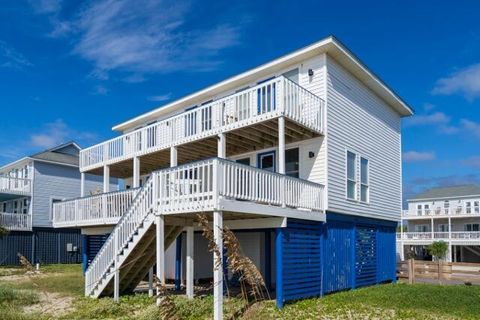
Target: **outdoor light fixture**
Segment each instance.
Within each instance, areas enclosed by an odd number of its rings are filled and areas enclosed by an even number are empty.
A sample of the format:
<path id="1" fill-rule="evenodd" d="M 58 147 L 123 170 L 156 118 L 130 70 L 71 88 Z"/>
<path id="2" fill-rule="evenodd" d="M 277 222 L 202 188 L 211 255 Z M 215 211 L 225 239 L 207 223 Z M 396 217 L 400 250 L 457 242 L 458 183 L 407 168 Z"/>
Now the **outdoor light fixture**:
<path id="1" fill-rule="evenodd" d="M 308 74 L 310 77 L 314 75 L 314 73 L 313 69 L 308 69 Z"/>
<path id="2" fill-rule="evenodd" d="M 314 158 L 315 157 L 315 153 L 313 151 L 309 151 L 309 155 L 308 153 L 309 158 Z"/>

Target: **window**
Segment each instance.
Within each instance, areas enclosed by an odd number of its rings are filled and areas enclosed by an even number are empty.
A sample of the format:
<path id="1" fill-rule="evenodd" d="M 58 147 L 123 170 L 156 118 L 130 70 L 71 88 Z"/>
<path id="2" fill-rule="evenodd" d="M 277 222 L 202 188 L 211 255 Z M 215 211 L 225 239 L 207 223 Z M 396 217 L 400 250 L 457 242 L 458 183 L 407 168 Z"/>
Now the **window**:
<path id="1" fill-rule="evenodd" d="M 258 167 L 265 170 L 269 171 L 274 172 L 276 171 L 275 160 L 275 152 L 271 152 L 260 154 L 258 156 Z"/>
<path id="2" fill-rule="evenodd" d="M 465 203 L 466 209 L 466 213 L 469 214 L 471 213 L 471 203 L 472 202 L 468 201 Z"/>
<path id="3" fill-rule="evenodd" d="M 347 182 L 346 180 L 347 188 L 347 198 L 350 199 L 356 200 L 357 199 L 356 190 L 357 186 L 356 161 L 356 154 L 349 151 L 347 151 Z"/>
<path id="4" fill-rule="evenodd" d="M 424 205 L 424 210 L 425 214 L 429 214 L 430 212 L 429 205 L 427 204 Z"/>
<path id="5" fill-rule="evenodd" d="M 291 70 L 284 73 L 283 76 L 288 79 L 296 83 L 299 83 L 299 69 L 297 68 L 292 70 Z"/>
<path id="6" fill-rule="evenodd" d="M 25 198 L 23 201 L 22 212 L 23 214 L 27 214 L 28 213 L 29 205 L 29 199 Z"/>
<path id="7" fill-rule="evenodd" d="M 1 211 L 5 213 L 6 211 L 7 213 L 7 203 L 5 202 L 3 202 L 2 207 L 3 210 Z"/>
<path id="8" fill-rule="evenodd" d="M 415 232 L 428 232 L 428 226 L 426 225 L 415 225 Z"/>
<path id="9" fill-rule="evenodd" d="M 293 149 L 289 149 L 285 151 L 285 163 L 286 175 L 292 177 L 299 178 L 299 151 L 298 147 Z"/>
<path id="10" fill-rule="evenodd" d="M 480 225 L 476 223 L 471 223 L 473 224 L 465 224 L 464 227 L 464 231 L 480 231 Z"/>
<path id="11" fill-rule="evenodd" d="M 437 226 L 439 232 L 446 232 L 450 231 L 448 229 L 448 224 L 439 224 L 438 227 Z"/>
<path id="12" fill-rule="evenodd" d="M 15 201 L 13 201 L 14 208 L 13 213 L 18 213 L 18 203 L 15 199 Z"/>
<path id="13" fill-rule="evenodd" d="M 480 202 L 478 201 L 474 201 L 474 211 L 476 214 L 480 213 Z"/>
<path id="14" fill-rule="evenodd" d="M 449 209 L 450 205 L 449 200 L 445 200 L 444 203 L 444 210 L 445 214 L 448 214 L 449 213 Z"/>
<path id="15" fill-rule="evenodd" d="M 418 204 L 420 205 L 417 205 L 417 215 L 421 216 L 422 215 L 423 215 L 422 205 Z"/>
<path id="16" fill-rule="evenodd" d="M 369 200 L 369 162 L 368 160 L 364 158 L 360 158 L 360 184 L 361 182 L 360 189 L 360 200 L 363 202 L 368 202 Z"/>

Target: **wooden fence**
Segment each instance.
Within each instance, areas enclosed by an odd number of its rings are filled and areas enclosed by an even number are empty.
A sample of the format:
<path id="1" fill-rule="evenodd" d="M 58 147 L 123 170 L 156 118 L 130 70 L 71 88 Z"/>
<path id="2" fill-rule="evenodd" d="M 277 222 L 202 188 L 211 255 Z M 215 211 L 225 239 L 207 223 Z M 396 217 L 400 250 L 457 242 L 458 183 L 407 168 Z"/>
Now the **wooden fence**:
<path id="1" fill-rule="evenodd" d="M 410 260 L 402 261 L 397 263 L 397 277 L 400 279 L 408 279 L 409 283 L 411 284 L 415 283 L 417 279 L 422 280 L 426 280 L 430 279 L 435 280 L 447 280 L 480 283 L 480 264 L 478 263 L 441 262 L 423 261 L 419 260 L 409 259 Z"/>

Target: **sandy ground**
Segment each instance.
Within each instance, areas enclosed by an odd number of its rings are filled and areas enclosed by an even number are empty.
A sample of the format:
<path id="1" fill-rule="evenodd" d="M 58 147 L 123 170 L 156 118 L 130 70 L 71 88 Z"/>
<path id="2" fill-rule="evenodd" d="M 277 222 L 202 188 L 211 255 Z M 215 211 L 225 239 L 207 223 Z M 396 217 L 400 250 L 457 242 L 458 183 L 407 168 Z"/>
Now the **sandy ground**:
<path id="1" fill-rule="evenodd" d="M 24 310 L 27 313 L 40 313 L 46 315 L 61 315 L 73 311 L 72 305 L 74 298 L 68 296 L 64 296 L 54 293 L 44 292 L 40 294 L 40 303 L 25 307 Z"/>

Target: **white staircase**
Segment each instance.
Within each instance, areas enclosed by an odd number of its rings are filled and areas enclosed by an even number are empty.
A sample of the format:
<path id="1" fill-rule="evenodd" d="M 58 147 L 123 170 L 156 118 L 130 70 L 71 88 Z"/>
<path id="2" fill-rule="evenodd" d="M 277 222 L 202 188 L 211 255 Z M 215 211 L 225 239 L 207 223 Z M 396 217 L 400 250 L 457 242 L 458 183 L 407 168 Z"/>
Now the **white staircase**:
<path id="1" fill-rule="evenodd" d="M 120 270 L 120 292 L 132 291 L 145 276 L 155 262 L 155 245 L 156 229 L 154 224 L 155 212 L 158 203 L 156 178 L 152 176 L 138 193 L 130 206 L 120 220 L 85 273 L 85 296 L 97 297 L 113 293 L 113 280 L 116 269 Z M 173 242 L 182 230 L 182 227 L 172 226 L 165 226 L 165 249 Z"/>

